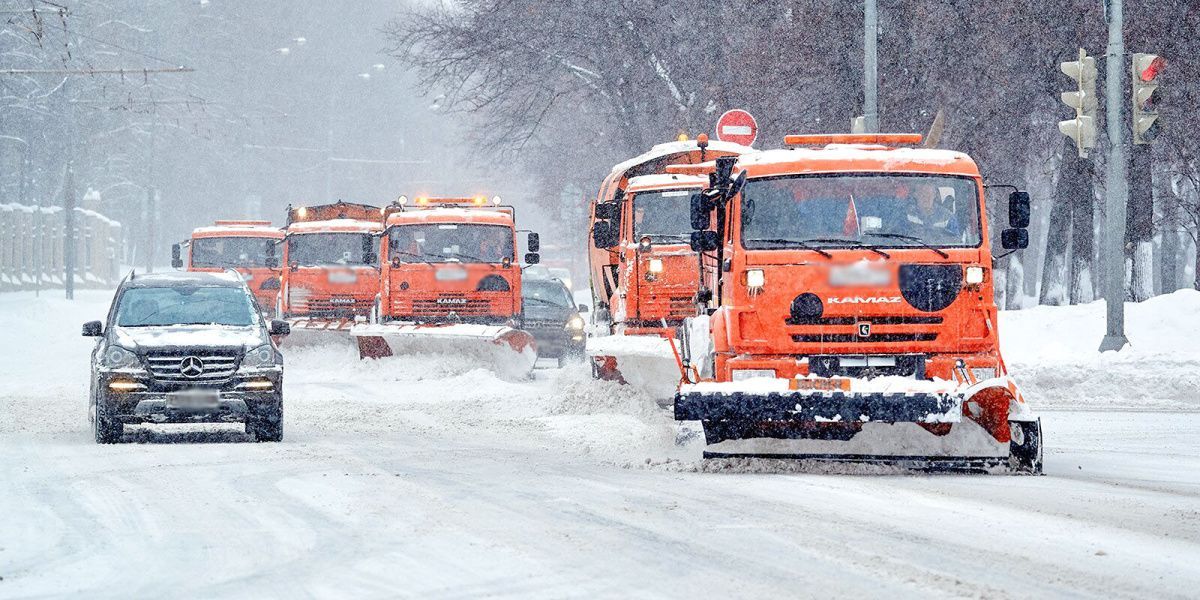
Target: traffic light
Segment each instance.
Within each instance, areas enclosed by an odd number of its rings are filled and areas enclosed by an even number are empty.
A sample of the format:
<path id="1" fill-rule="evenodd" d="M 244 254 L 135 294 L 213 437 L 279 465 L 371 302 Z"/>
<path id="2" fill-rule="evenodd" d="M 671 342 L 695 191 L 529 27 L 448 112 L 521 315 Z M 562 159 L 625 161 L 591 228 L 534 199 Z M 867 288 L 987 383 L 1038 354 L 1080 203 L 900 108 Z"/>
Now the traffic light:
<path id="1" fill-rule="evenodd" d="M 1158 114 L 1156 109 L 1157 99 L 1156 91 L 1159 86 L 1157 80 L 1166 64 L 1162 57 L 1154 54 L 1137 53 L 1133 55 L 1132 66 L 1132 123 L 1134 144 L 1150 144 L 1158 132 L 1157 124 Z"/>
<path id="2" fill-rule="evenodd" d="M 1094 58 L 1088 56 L 1085 50 L 1079 49 L 1079 60 L 1060 63 L 1060 70 L 1076 82 L 1076 90 L 1061 93 L 1061 99 L 1063 103 L 1075 110 L 1075 119 L 1060 121 L 1058 125 L 1060 131 L 1075 142 L 1081 158 L 1087 158 L 1088 150 L 1096 146 L 1096 113 L 1097 109 L 1096 84 L 1097 71 Z"/>

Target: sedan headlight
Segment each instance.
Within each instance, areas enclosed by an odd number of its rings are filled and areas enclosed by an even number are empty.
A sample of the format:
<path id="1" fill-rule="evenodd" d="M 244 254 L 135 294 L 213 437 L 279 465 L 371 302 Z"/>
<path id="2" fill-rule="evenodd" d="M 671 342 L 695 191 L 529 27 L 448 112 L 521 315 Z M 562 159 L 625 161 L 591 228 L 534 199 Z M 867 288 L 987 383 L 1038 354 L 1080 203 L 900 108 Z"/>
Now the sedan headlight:
<path id="1" fill-rule="evenodd" d="M 585 323 L 583 318 L 578 315 L 574 315 L 568 320 L 565 327 L 569 330 L 579 331 L 584 329 Z"/>
<path id="2" fill-rule="evenodd" d="M 269 367 L 275 364 L 274 357 L 274 349 L 269 345 L 262 345 L 247 352 L 242 361 L 242 368 L 254 368 Z"/>
<path id="3" fill-rule="evenodd" d="M 134 369 L 142 367 L 136 354 L 125 348 L 111 344 L 105 351 L 102 361 L 104 366 L 113 369 Z"/>

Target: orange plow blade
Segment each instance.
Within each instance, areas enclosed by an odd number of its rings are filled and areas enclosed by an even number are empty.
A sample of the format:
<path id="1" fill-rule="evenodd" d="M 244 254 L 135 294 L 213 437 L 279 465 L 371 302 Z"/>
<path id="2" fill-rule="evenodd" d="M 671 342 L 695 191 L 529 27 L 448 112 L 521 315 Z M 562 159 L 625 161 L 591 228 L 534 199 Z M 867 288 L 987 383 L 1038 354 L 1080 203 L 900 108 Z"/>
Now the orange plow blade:
<path id="1" fill-rule="evenodd" d="M 532 370 L 537 358 L 536 346 L 531 333 L 505 326 L 466 324 L 424 324 L 390 323 L 377 325 L 365 324 L 356 325 L 350 329 L 350 334 L 357 342 L 361 357 L 365 359 L 418 354 L 443 354 L 463 360 L 473 361 L 507 378 L 526 378 Z"/>

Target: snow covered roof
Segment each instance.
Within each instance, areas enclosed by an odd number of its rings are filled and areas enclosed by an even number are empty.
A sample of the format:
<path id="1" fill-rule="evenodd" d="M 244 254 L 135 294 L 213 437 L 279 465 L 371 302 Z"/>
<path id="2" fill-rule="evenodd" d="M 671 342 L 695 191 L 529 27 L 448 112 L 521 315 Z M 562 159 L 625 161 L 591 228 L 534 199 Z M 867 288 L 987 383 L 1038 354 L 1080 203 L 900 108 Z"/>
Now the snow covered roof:
<path id="1" fill-rule="evenodd" d="M 280 239 L 285 233 L 280 229 L 269 226 L 257 225 L 214 225 L 195 228 L 192 233 L 193 238 L 214 237 L 262 237 Z"/>
<path id="2" fill-rule="evenodd" d="M 626 192 L 632 192 L 653 189 L 673 189 L 702 187 L 708 184 L 708 178 L 703 176 L 674 174 L 650 174 L 634 177 L 629 180 Z"/>
<path id="3" fill-rule="evenodd" d="M 978 167 L 968 155 L 957 151 L 923 148 L 898 148 L 861 144 L 832 144 L 822 147 L 801 147 L 760 151 L 741 156 L 738 161 L 738 167 L 747 169 L 751 176 L 768 173 L 775 174 L 782 172 L 838 172 L 871 171 L 937 173 L 975 176 L 979 174 Z"/>
<path id="4" fill-rule="evenodd" d="M 322 221 L 302 221 L 294 222 L 287 227 L 287 234 L 298 233 L 368 233 L 377 232 L 382 229 L 382 223 L 378 221 L 367 221 L 351 219 L 331 219 Z"/>
<path id="5" fill-rule="evenodd" d="M 699 147 L 695 140 L 690 140 L 681 142 L 669 142 L 654 146 L 647 152 L 614 166 L 611 172 L 616 173 L 626 171 L 636 166 L 653 160 L 680 153 L 698 151 Z M 737 154 L 743 154 L 753 152 L 753 148 L 732 143 L 713 140 L 709 142 L 707 150 Z"/>
<path id="6" fill-rule="evenodd" d="M 242 276 L 235 272 L 207 272 L 173 271 L 174 272 L 139 274 L 134 272 L 125 285 L 129 287 L 193 286 L 197 285 L 206 286 L 239 287 L 245 284 Z"/>
<path id="7" fill-rule="evenodd" d="M 392 213 L 388 218 L 388 225 L 435 222 L 440 223 L 481 223 L 511 226 L 514 221 L 512 212 L 508 209 L 447 207 L 410 209 Z"/>

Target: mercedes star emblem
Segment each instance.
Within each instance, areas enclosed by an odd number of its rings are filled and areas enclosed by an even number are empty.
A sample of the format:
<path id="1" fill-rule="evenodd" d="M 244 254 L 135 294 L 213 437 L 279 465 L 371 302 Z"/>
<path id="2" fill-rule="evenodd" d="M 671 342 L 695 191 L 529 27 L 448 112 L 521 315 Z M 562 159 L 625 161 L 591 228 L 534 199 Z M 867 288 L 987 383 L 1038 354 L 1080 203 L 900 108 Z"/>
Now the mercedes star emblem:
<path id="1" fill-rule="evenodd" d="M 180 371 L 183 376 L 190 378 L 194 378 L 200 376 L 204 371 L 204 363 L 200 358 L 193 356 L 189 356 L 181 360 L 180 367 Z"/>

